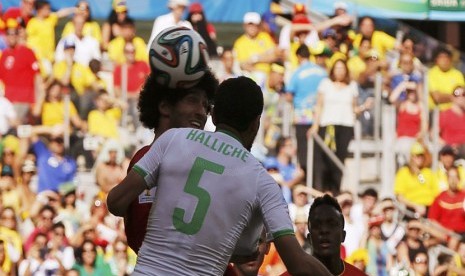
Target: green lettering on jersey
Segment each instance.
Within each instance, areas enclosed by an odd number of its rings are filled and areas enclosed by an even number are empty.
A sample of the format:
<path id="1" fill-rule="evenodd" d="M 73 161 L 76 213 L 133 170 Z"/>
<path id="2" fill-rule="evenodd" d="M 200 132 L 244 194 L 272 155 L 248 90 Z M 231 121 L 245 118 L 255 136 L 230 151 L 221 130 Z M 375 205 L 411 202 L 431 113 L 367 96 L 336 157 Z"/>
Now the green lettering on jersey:
<path id="1" fill-rule="evenodd" d="M 227 156 L 231 155 L 231 151 L 228 149 L 230 148 L 234 147 L 233 146 L 229 144 L 228 145 L 227 143 L 223 149 L 222 153 Z"/>
<path id="2" fill-rule="evenodd" d="M 202 143 L 204 142 L 205 134 L 204 132 L 200 132 L 196 137 L 194 141 Z"/>
<path id="3" fill-rule="evenodd" d="M 249 152 L 247 151 L 243 151 L 242 154 L 241 159 L 243 162 L 247 162 L 246 161 L 249 156 Z"/>
<path id="4" fill-rule="evenodd" d="M 235 157 L 240 158 L 241 152 L 242 154 L 242 149 L 240 149 L 236 147 L 233 149 L 233 151 L 231 155 L 233 157 Z"/>
<path id="5" fill-rule="evenodd" d="M 184 220 L 185 210 L 181 208 L 176 207 L 172 216 L 174 228 L 181 232 L 188 235 L 194 235 L 201 229 L 211 201 L 211 197 L 207 190 L 199 186 L 202 175 L 206 170 L 218 174 L 223 174 L 225 168 L 221 165 L 199 157 L 197 157 L 190 171 L 188 178 L 184 187 L 184 192 L 193 196 L 198 199 L 197 205 L 194 211 L 191 221 L 187 222 Z"/>
<path id="6" fill-rule="evenodd" d="M 186 138 L 186 139 L 193 140 L 194 140 L 195 137 L 198 131 L 199 130 L 192 129 L 188 134 Z"/>
<path id="7" fill-rule="evenodd" d="M 204 141 L 203 144 L 208 147 L 209 147 L 208 143 L 211 137 L 211 135 L 208 135 Z"/>

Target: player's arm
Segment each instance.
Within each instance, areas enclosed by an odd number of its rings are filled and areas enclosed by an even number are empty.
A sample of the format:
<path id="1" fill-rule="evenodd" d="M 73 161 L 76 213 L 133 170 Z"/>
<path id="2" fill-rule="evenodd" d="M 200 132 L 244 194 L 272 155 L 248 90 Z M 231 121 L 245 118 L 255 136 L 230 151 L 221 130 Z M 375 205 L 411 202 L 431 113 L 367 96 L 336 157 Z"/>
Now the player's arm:
<path id="1" fill-rule="evenodd" d="M 113 188 L 109 193 L 107 199 L 107 203 L 108 209 L 113 215 L 118 216 L 125 216 L 128 208 L 131 202 L 139 196 L 147 187 L 146 183 L 143 177 L 133 169 L 129 173 L 121 183 Z"/>
<path id="2" fill-rule="evenodd" d="M 320 262 L 314 257 L 305 253 L 300 245 L 294 235 L 285 235 L 274 239 L 275 246 L 286 267 L 291 275 L 332 275 L 321 262 Z"/>

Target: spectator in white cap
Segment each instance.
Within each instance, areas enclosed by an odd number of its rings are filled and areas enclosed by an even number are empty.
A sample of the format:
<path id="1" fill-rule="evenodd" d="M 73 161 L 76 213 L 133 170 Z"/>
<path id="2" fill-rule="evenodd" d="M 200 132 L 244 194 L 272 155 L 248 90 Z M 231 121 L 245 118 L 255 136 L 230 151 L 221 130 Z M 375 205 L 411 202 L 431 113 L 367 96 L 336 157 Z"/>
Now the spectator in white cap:
<path id="1" fill-rule="evenodd" d="M 148 51 L 151 44 L 154 39 L 159 32 L 166 28 L 174 26 L 183 26 L 192 29 L 192 24 L 188 21 L 182 18 L 185 10 L 189 5 L 189 0 L 168 0 L 167 6 L 170 10 L 170 13 L 159 16 L 154 22 L 149 41 L 147 45 Z"/>
<path id="2" fill-rule="evenodd" d="M 233 47 L 241 68 L 242 69 L 250 73 L 254 73 L 257 78 L 266 77 L 270 70 L 271 63 L 277 60 L 276 46 L 272 38 L 268 33 L 260 31 L 261 15 L 255 12 L 248 12 L 244 14 L 243 21 L 244 34 L 239 37 L 234 43 Z"/>
<path id="3" fill-rule="evenodd" d="M 348 7 L 347 3 L 342 1 L 337 1 L 336 3 L 335 1 L 333 8 L 334 6 L 334 16 L 338 16 L 347 13 Z"/>

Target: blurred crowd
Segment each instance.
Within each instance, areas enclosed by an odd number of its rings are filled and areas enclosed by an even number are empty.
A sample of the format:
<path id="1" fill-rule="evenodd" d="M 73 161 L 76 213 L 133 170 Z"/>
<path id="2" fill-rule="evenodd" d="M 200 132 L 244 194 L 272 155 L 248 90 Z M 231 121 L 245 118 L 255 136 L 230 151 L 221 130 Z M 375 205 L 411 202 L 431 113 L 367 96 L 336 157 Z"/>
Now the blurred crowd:
<path id="1" fill-rule="evenodd" d="M 105 203 L 108 192 L 123 179 L 134 151 L 151 142 L 154 134 L 142 127 L 138 117 L 137 103 L 140 89 L 150 71 L 148 49 L 155 36 L 164 28 L 176 25 L 193 28 L 204 38 L 216 77 L 221 80 L 242 75 L 251 76 L 261 87 L 266 101 L 262 121 L 263 137 L 252 151 L 280 185 L 301 244 L 310 254 L 312 249 L 306 238 L 308 214 L 313 197 L 329 192 L 337 198 L 345 219 L 346 238 L 342 246 L 341 257 L 371 275 L 465 275 L 465 170 L 465 84 L 463 73 L 454 67 L 455 52 L 447 46 L 436 48 L 432 59 L 427 59 L 420 44 L 421 38 L 408 33 L 395 37 L 381 30 L 373 18 L 350 15 L 346 2 L 334 2 L 334 15 L 321 22 L 311 22 L 306 5 L 294 4 L 289 22 L 277 24 L 284 10 L 274 0 L 267 13 L 246 12 L 243 18 L 243 34 L 234 39 L 233 45 L 219 45 L 215 25 L 208 21 L 200 3 L 186 0 L 168 0 L 169 13 L 155 18 L 149 41 L 138 36 L 136 24 L 124 0 L 114 0 L 108 18 L 101 24 L 93 20 L 89 2 L 80 1 L 73 7 L 52 11 L 50 3 L 44 0 L 20 0 L 20 6 L 4 10 L 0 18 L 0 234 L 0 275 L 130 275 L 137 258 L 127 245 L 122 220 L 109 214 Z M 396 109 L 396 152 L 397 172 L 390 197 L 378 198 L 377 189 L 369 188 L 358 194 L 341 188 L 342 172 L 318 145 L 314 148 L 312 189 L 306 186 L 308 136 L 318 136 L 343 164 L 348 155 L 356 121 L 361 122 L 363 138 L 371 139 L 375 134 L 374 111 L 377 98 Z M 260 270 L 261 275 L 278 275 L 285 270 L 272 244 Z M 435 129 L 431 114 L 434 109 L 439 109 L 439 119 Z M 295 131 L 284 136 L 286 117 Z M 66 21 L 61 35 L 55 33 L 59 20 Z M 433 148 L 440 148 L 439 160 L 432 160 Z M 437 146 L 429 143 L 435 134 L 440 136 Z M 91 178 L 86 183 L 82 180 L 85 175 Z M 432 167 L 433 161 L 438 161 L 437 169 Z"/>

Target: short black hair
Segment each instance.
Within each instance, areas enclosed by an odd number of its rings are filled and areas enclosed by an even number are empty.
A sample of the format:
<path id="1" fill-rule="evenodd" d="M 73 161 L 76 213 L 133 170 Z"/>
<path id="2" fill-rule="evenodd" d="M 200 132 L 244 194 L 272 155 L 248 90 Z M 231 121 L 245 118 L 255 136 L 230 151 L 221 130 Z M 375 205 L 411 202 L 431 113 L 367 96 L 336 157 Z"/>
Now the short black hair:
<path id="1" fill-rule="evenodd" d="M 310 52 L 308 46 L 304 44 L 303 44 L 299 46 L 296 51 L 296 55 L 301 57 L 304 58 L 309 58 L 310 56 Z"/>
<path id="2" fill-rule="evenodd" d="M 51 6 L 50 2 L 45 0 L 37 0 L 34 5 L 35 10 L 39 10 L 43 8 L 45 6 Z"/>
<path id="3" fill-rule="evenodd" d="M 141 90 L 138 103 L 138 107 L 140 114 L 139 119 L 144 126 L 150 129 L 156 129 L 159 125 L 160 114 L 157 106 L 163 101 L 166 101 L 171 104 L 174 105 L 186 96 L 196 90 L 193 89 L 201 89 L 206 91 L 208 100 L 212 102 L 218 85 L 218 81 L 210 70 L 207 70 L 199 83 L 189 89 L 171 89 L 161 85 L 157 82 L 153 73 L 149 74 Z"/>
<path id="4" fill-rule="evenodd" d="M 433 56 L 435 60 L 440 54 L 444 54 L 448 56 L 450 58 L 452 58 L 452 52 L 449 48 L 442 46 L 438 46 L 440 47 L 436 48 L 433 55 Z"/>
<path id="5" fill-rule="evenodd" d="M 325 195 L 316 198 L 312 204 L 309 212 L 308 221 L 310 224 L 311 219 L 314 215 L 316 211 L 315 211 L 319 206 L 324 205 L 328 205 L 334 207 L 339 214 L 341 219 L 342 225 L 344 228 L 345 221 L 344 217 L 342 213 L 342 210 L 338 202 L 335 198 L 328 194 L 323 194 Z"/>
<path id="6" fill-rule="evenodd" d="M 227 79 L 220 84 L 218 91 L 215 97 L 213 114 L 216 120 L 215 124 L 224 124 L 229 126 L 238 131 L 245 131 L 249 126 L 251 122 L 257 118 L 263 112 L 264 104 L 263 94 L 260 87 L 252 79 L 242 76 L 240 77 Z"/>

